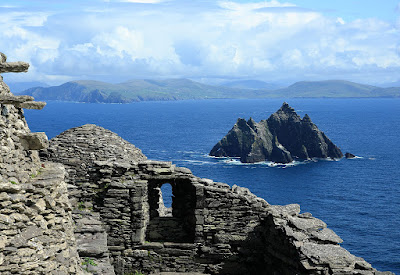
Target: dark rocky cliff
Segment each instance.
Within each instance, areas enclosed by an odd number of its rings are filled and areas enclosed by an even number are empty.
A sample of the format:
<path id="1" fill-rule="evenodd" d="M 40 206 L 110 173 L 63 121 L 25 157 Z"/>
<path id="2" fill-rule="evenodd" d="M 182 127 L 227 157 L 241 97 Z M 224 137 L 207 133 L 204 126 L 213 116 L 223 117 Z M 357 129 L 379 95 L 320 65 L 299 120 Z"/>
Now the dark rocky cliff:
<path id="1" fill-rule="evenodd" d="M 226 136 L 213 147 L 210 153 L 211 156 L 222 157 L 240 157 L 241 162 L 247 163 L 251 163 L 263 161 L 272 161 L 278 163 L 290 163 L 295 159 L 326 158 L 339 159 L 343 157 L 341 150 L 311 121 L 310 117 L 306 114 L 303 119 L 285 102 L 279 110 L 267 119 L 257 123 L 251 118 L 247 121 L 240 118 Z"/>

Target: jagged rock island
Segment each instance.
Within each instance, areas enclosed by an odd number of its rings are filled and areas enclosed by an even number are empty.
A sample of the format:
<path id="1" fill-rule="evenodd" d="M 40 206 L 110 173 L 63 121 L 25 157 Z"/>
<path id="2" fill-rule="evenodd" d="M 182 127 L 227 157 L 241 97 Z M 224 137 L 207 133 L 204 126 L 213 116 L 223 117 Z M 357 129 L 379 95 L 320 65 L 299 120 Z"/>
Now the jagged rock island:
<path id="1" fill-rule="evenodd" d="M 239 157 L 241 162 L 246 163 L 252 163 L 264 161 L 270 161 L 278 163 L 289 163 L 296 159 L 324 158 L 339 159 L 343 157 L 341 150 L 311 121 L 310 117 L 306 114 L 303 119 L 285 102 L 279 110 L 267 119 L 257 123 L 251 118 L 247 122 L 245 119 L 239 118 L 236 123 L 226 136 L 213 147 L 210 153 L 211 156 L 220 157 Z"/>
<path id="2" fill-rule="evenodd" d="M 187 168 L 177 167 L 171 163 L 148 160 L 140 150 L 114 133 L 99 126 L 88 124 L 65 131 L 48 142 L 44 133 L 31 133 L 24 117 L 23 108 L 42 108 L 45 103 L 35 102 L 32 97 L 14 96 L 0 77 L 0 274 L 106 275 L 151 274 L 284 274 L 361 274 L 365 275 L 392 274 L 379 272 L 363 259 L 355 256 L 339 245 L 342 241 L 324 222 L 307 213 L 300 213 L 300 205 L 292 204 L 284 206 L 272 205 L 251 193 L 248 189 L 197 177 Z M 160 186 L 170 184 L 172 188 L 172 215 L 165 215 Z M 12 63 L 2 64 L 6 61 L 3 57 L 0 61 L 0 72 L 26 71 L 27 64 Z"/>

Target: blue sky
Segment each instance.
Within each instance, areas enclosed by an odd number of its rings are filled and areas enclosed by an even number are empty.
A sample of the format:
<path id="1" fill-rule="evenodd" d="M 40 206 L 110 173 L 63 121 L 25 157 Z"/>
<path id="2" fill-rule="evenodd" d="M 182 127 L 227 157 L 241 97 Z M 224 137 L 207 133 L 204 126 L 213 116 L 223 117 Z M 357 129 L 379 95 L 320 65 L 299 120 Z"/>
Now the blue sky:
<path id="1" fill-rule="evenodd" d="M 0 35 L 0 50 L 7 55 L 9 61 L 25 60 L 32 65 L 28 74 L 10 74 L 4 75 L 6 81 L 40 81 L 52 84 L 60 84 L 67 81 L 81 79 L 92 79 L 113 82 L 120 82 L 138 78 L 172 78 L 183 77 L 213 83 L 235 79 L 257 79 L 269 82 L 291 82 L 302 80 L 344 79 L 363 83 L 378 84 L 400 81 L 400 0 L 309 0 L 231 1 L 143 0 L 0 0 L 0 21 L 2 28 Z"/>

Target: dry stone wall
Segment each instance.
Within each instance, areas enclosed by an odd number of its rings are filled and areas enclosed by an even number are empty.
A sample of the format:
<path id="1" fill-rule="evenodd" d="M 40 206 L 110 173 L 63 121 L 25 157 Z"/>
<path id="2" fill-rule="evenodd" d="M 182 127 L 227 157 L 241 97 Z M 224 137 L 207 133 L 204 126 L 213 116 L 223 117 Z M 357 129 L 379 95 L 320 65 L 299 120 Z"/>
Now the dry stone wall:
<path id="1" fill-rule="evenodd" d="M 74 225 L 71 214 L 72 209 L 68 197 L 67 186 L 65 182 L 65 170 L 62 165 L 51 163 L 44 163 L 40 161 L 37 150 L 45 148 L 48 144 L 47 137 L 44 133 L 31 133 L 25 120 L 22 108 L 37 109 L 44 108 L 45 102 L 35 102 L 33 98 L 28 96 L 14 96 L 0 75 L 0 274 L 85 274 L 78 255 L 73 232 Z M 7 63 L 5 54 L 0 53 L 0 73 L 11 72 L 22 72 L 28 70 L 29 64 L 22 62 Z"/>
<path id="2" fill-rule="evenodd" d="M 37 175 L 27 183 L 18 183 L 4 182 L 0 183 L 0 274 L 83 274 L 83 272 L 76 248 L 73 229 L 74 225 L 71 214 L 71 206 L 69 202 L 67 190 L 64 180 L 65 170 L 62 166 L 46 162 Z"/>
<path id="3" fill-rule="evenodd" d="M 105 203 L 99 206 L 102 219 L 106 224 L 112 261 L 116 274 L 122 274 L 136 270 L 140 270 L 147 274 L 154 272 L 200 272 L 208 274 L 381 274 L 361 258 L 355 257 L 339 245 L 342 241 L 324 222 L 314 217 L 309 213 L 300 213 L 300 206 L 295 204 L 284 206 L 271 206 L 264 200 L 255 196 L 248 189 L 215 182 L 193 176 L 189 171 L 164 162 L 145 162 L 133 165 L 111 162 L 96 162 L 96 166 L 92 174 L 94 181 L 99 183 Z M 165 224 L 152 227 L 150 188 L 172 181 L 174 222 L 168 217 L 157 221 Z M 184 242 L 175 240 L 178 224 L 194 237 Z M 176 200 L 191 202 L 190 204 L 174 204 Z M 185 186 L 186 192 L 179 194 L 179 186 Z M 178 216 L 182 208 L 186 211 L 184 217 Z M 152 236 L 159 234 L 159 238 L 155 242 Z M 152 185 L 151 182 L 159 182 L 159 185 Z"/>
<path id="4" fill-rule="evenodd" d="M 81 258 L 89 258 L 97 265 L 89 267 L 94 274 L 111 275 L 115 274 L 109 258 L 111 253 L 107 244 L 107 233 L 109 242 L 113 233 L 109 230 L 106 234 L 106 229 L 107 223 L 102 222 L 102 218 L 107 216 L 107 210 L 98 207 L 99 203 L 99 196 L 107 182 L 100 184 L 90 179 L 90 172 L 93 168 L 94 162 L 107 160 L 124 162 L 128 165 L 147 159 L 138 148 L 123 139 L 116 134 L 104 128 L 91 124 L 87 124 L 80 127 L 73 128 L 66 131 L 52 139 L 49 148 L 41 150 L 40 154 L 43 160 L 58 162 L 63 163 L 68 173 L 67 181 L 70 199 L 74 209 L 73 214 L 73 218 L 76 224 L 75 235 L 77 242 L 78 251 Z M 121 201 L 115 202 L 108 204 L 110 213 L 117 213 L 117 208 L 121 215 L 124 216 L 125 200 L 121 194 Z M 113 226 L 118 228 L 115 234 L 123 238 L 124 224 L 120 223 Z M 120 222 L 115 216 L 113 221 Z M 107 203 L 107 199 L 100 203 Z"/>
<path id="5" fill-rule="evenodd" d="M 30 149 L 30 145 L 36 144 L 32 149 L 40 149 L 47 141 L 42 134 L 40 139 L 36 138 L 34 134 L 31 133 L 25 120 L 22 108 L 16 107 L 18 98 L 14 96 L 15 101 L 10 100 L 13 96 L 8 87 L 3 81 L 2 75 L 0 77 L 0 150 L 0 181 L 6 181 L 11 182 L 24 183 L 28 181 L 31 175 L 35 173 L 39 169 L 40 163 L 38 152 Z"/>

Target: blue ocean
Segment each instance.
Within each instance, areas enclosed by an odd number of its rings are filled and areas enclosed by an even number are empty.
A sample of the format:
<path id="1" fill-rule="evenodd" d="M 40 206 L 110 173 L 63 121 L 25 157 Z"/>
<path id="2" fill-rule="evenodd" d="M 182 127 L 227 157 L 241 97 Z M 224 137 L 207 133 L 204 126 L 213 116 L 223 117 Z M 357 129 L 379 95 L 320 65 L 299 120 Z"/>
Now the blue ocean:
<path id="1" fill-rule="evenodd" d="M 128 104 L 85 104 L 58 102 L 51 102 L 41 111 L 29 110 L 25 112 L 31 131 L 45 131 L 50 139 L 68 128 L 94 123 L 115 132 L 141 149 L 150 159 L 170 161 L 177 165 L 189 168 L 196 175 L 232 185 L 236 184 L 247 188 L 271 204 L 283 204 L 297 203 L 301 205 L 302 212 L 310 212 L 327 223 L 345 242 L 341 245 L 352 253 L 366 260 L 379 270 L 387 270 L 400 274 L 400 164 L 400 99 L 242 99 L 238 100 L 218 100 L 143 102 Z M 354 153 L 358 158 L 349 160 L 331 161 L 321 160 L 296 163 L 284 166 L 277 166 L 270 163 L 242 164 L 236 160 L 210 158 L 207 153 L 232 127 L 238 118 L 253 118 L 257 121 L 268 118 L 272 113 L 278 110 L 285 100 L 302 116 L 307 113 L 315 124 L 344 152 Z"/>

